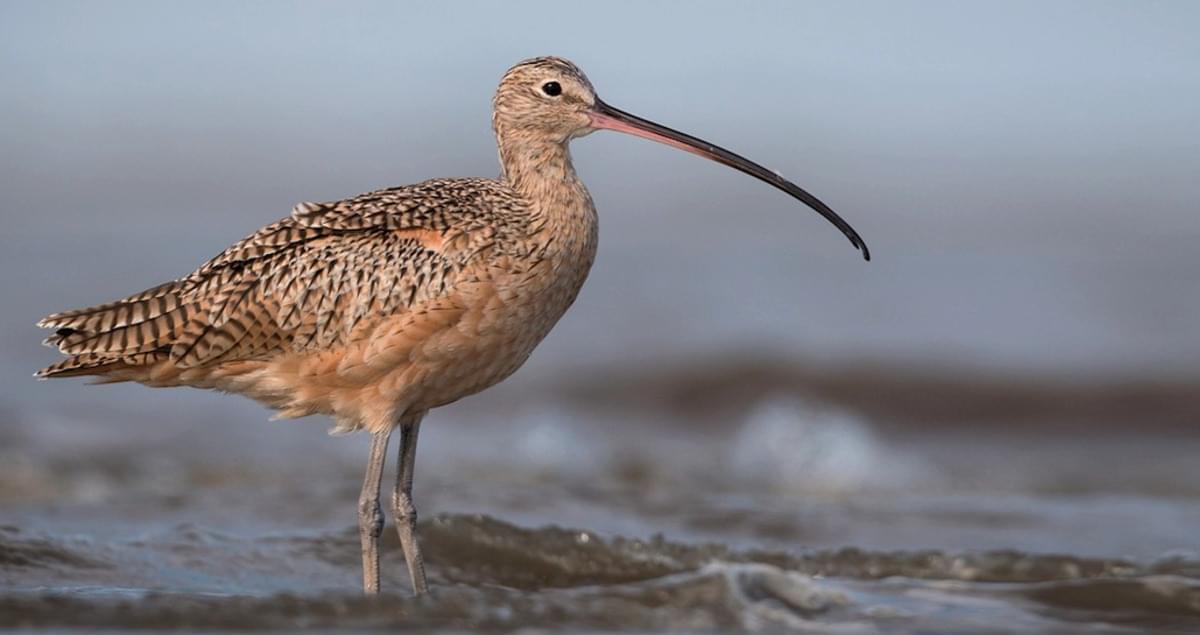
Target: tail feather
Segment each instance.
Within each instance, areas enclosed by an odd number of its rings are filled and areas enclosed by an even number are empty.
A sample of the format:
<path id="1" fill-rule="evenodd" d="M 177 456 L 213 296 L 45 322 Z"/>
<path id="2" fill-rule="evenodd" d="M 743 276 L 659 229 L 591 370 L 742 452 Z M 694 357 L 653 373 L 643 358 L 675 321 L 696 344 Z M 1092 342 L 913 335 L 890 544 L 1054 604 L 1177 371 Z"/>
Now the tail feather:
<path id="1" fill-rule="evenodd" d="M 48 315 L 36 324 L 42 328 L 68 329 L 94 333 L 120 328 L 152 319 L 178 308 L 181 282 L 173 281 L 146 290 L 142 292 L 117 301 L 91 307 L 66 311 Z"/>
<path id="2" fill-rule="evenodd" d="M 119 355 L 127 355 L 145 353 L 169 347 L 183 326 L 195 311 L 189 307 L 184 305 L 150 318 L 105 330 L 91 331 L 60 329 L 56 335 L 49 338 L 64 353 L 74 355 L 88 353 Z"/>
<path id="3" fill-rule="evenodd" d="M 71 357 L 40 370 L 34 375 L 39 378 L 68 377 L 91 375 L 106 375 L 117 369 L 154 362 L 164 356 L 163 349 L 169 348 L 173 333 L 190 318 L 189 307 L 183 306 L 180 300 L 183 282 L 173 281 L 144 291 L 121 300 L 91 307 L 55 313 L 40 320 L 37 326 L 56 329 L 43 343 L 56 348 Z"/>
<path id="4" fill-rule="evenodd" d="M 36 372 L 34 376 L 39 379 L 93 375 L 104 372 L 110 366 L 121 363 L 120 358 L 90 354 L 86 354 L 72 357 L 46 367 Z"/>
<path id="5" fill-rule="evenodd" d="M 67 328 L 60 328 L 52 335 L 42 340 L 42 344 L 45 346 L 62 350 L 61 349 L 61 343 L 68 337 L 76 333 L 77 331 Z"/>
<path id="6" fill-rule="evenodd" d="M 86 376 L 103 376 L 95 383 L 109 383 L 125 381 L 129 378 L 120 373 L 112 374 L 116 370 L 145 366 L 161 361 L 167 357 L 166 352 L 153 352 L 140 354 L 118 356 L 89 353 L 76 355 L 41 369 L 34 376 L 41 379 Z"/>

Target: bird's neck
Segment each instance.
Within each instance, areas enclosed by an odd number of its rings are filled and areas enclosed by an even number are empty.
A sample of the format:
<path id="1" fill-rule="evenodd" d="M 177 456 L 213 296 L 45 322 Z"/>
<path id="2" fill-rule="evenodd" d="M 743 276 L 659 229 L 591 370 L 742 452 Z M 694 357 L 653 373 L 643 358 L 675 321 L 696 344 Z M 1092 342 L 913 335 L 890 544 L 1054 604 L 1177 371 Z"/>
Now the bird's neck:
<path id="1" fill-rule="evenodd" d="M 507 134 L 502 128 L 497 130 L 500 159 L 503 169 L 503 180 L 529 202 L 531 214 L 530 232 L 553 251 L 577 260 L 585 270 L 590 265 L 596 246 L 598 223 L 596 212 L 589 193 L 575 172 L 566 142 L 558 142 Z"/>
<path id="2" fill-rule="evenodd" d="M 574 169 L 566 142 L 532 138 L 519 133 L 508 134 L 502 129 L 497 131 L 499 152 L 504 178 L 514 189 L 534 201 L 546 200 L 560 195 L 581 185 Z"/>

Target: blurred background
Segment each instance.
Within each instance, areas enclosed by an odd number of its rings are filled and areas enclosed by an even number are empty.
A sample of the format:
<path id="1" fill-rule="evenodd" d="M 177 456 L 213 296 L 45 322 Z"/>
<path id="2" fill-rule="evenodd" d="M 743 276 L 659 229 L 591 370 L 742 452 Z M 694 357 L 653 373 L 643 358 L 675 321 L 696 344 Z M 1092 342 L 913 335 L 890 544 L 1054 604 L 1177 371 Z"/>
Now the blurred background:
<path id="1" fill-rule="evenodd" d="M 969 554 L 998 549 L 1124 560 L 1135 574 L 1196 547 L 1193 529 L 1200 520 L 1200 250 L 1200 37 L 1200 6 L 1187 2 L 610 2 L 597 3 L 9 2 L 0 5 L 0 292 L 0 521 L 15 532 L 106 562 L 107 573 L 81 573 L 62 564 L 1 568 L 6 589 L 125 587 L 256 594 L 356 586 L 354 551 L 318 576 L 275 570 L 269 556 L 239 582 L 214 563 L 211 580 L 187 565 L 169 575 L 131 567 L 130 522 L 141 540 L 172 554 L 183 522 L 260 552 L 263 535 L 335 535 L 349 544 L 365 438 L 326 439 L 327 421 L 267 422 L 268 412 L 249 401 L 194 391 L 33 381 L 29 374 L 56 359 L 32 323 L 49 312 L 107 301 L 185 274 L 235 240 L 307 201 L 324 201 L 434 177 L 498 174 L 489 103 L 499 76 L 521 58 L 551 54 L 575 60 L 610 104 L 720 144 L 779 171 L 826 201 L 864 235 L 875 259 L 865 264 L 836 230 L 798 203 L 748 177 L 668 148 L 605 132 L 573 143 L 573 157 L 602 214 L 600 256 L 579 300 L 520 373 L 492 390 L 436 412 L 424 427 L 417 504 L 449 536 L 465 511 L 524 526 L 565 525 L 607 536 L 713 542 L 726 548 L 930 550 Z M 1029 614 L 1004 602 L 969 619 Z M 898 609 L 950 620 L 927 600 Z M 853 589 L 840 589 L 852 608 L 870 604 Z"/>

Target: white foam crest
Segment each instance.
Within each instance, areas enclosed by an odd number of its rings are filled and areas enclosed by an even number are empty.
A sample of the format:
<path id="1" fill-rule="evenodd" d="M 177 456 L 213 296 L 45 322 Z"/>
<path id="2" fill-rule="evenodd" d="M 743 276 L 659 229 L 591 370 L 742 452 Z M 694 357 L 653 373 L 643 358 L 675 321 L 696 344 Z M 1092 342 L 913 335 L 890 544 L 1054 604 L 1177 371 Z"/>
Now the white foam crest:
<path id="1" fill-rule="evenodd" d="M 882 443 L 864 419 L 846 411 L 788 397 L 768 399 L 747 414 L 737 434 L 729 460 L 736 474 L 742 478 L 778 491 L 837 493 L 875 489 L 891 490 L 910 487 L 928 475 L 928 470 L 919 465 L 915 457 L 902 454 Z"/>
<path id="2" fill-rule="evenodd" d="M 723 576 L 732 596 L 742 607 L 741 616 L 744 627 L 751 631 L 770 630 L 782 626 L 791 630 L 852 634 L 877 632 L 873 625 L 844 614 L 834 617 L 829 615 L 845 611 L 853 606 L 851 598 L 844 592 L 824 582 L 819 582 L 810 576 L 761 563 L 738 563 L 714 562 L 705 566 L 699 573 Z"/>

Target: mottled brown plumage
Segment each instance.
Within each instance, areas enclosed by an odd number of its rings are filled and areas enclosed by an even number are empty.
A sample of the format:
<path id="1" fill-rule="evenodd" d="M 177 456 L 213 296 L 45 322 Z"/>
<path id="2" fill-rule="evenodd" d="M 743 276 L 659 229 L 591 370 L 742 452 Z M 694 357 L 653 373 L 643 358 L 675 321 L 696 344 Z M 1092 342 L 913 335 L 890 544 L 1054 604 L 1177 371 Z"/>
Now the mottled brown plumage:
<path id="1" fill-rule="evenodd" d="M 392 502 L 415 591 L 425 591 L 424 569 L 413 533 L 416 517 L 410 494 L 417 428 L 425 412 L 493 385 L 516 371 L 574 300 L 595 258 L 598 220 L 590 196 L 571 165 L 568 141 L 603 127 L 663 141 L 737 168 L 795 195 L 832 221 L 867 255 L 858 235 L 820 201 L 773 173 L 723 149 L 615 109 L 600 101 L 583 73 L 566 59 L 537 57 L 509 69 L 496 92 L 493 121 L 503 172 L 501 179 L 440 179 L 368 193 L 339 202 L 298 204 L 289 216 L 238 242 L 188 275 L 109 304 L 48 315 L 38 325 L 56 331 L 46 341 L 70 357 L 38 372 L 40 378 L 94 375 L 102 382 L 133 381 L 153 386 L 193 386 L 243 394 L 276 409 L 280 417 L 331 414 L 342 432 L 364 429 L 373 434 L 371 458 L 360 504 L 365 590 L 378 591 L 377 539 L 383 522 L 378 501 L 384 450 L 393 427 L 401 427 L 401 463 Z"/>
<path id="2" fill-rule="evenodd" d="M 296 205 L 291 215 L 238 242 L 188 276 L 106 305 L 50 315 L 38 324 L 58 331 L 46 341 L 72 357 L 39 372 L 39 376 L 100 375 L 104 381 L 134 381 L 155 386 L 183 385 L 242 393 L 279 410 L 282 418 L 324 413 L 336 417 L 339 431 L 389 429 L 405 414 L 425 411 L 490 386 L 515 371 L 574 299 L 595 256 L 596 216 L 586 189 L 573 173 L 564 138 L 550 142 L 503 117 L 507 98 L 497 97 L 496 128 L 508 179 L 440 179 L 365 194 L 334 203 Z M 505 79 L 548 73 L 575 78 L 580 87 L 586 85 L 576 68 L 558 60 L 542 60 Z"/>

